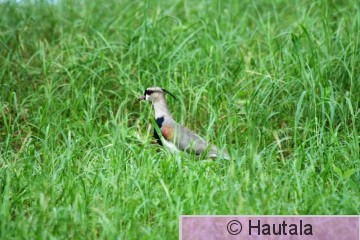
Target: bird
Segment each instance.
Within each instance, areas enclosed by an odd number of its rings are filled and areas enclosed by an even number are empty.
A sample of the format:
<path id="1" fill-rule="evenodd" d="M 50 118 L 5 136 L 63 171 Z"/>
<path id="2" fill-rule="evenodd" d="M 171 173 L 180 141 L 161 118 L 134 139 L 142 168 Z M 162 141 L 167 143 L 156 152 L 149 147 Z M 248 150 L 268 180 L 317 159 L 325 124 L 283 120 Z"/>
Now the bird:
<path id="1" fill-rule="evenodd" d="M 165 95 L 167 94 L 171 95 L 174 99 L 178 99 L 174 95 L 165 89 L 160 87 L 150 87 L 145 90 L 143 95 L 138 98 L 139 101 L 146 101 L 151 102 L 155 112 L 155 121 L 157 126 L 154 126 L 154 136 L 159 144 L 166 147 L 173 153 L 183 151 L 190 153 L 194 153 L 198 155 L 206 154 L 206 158 L 215 159 L 222 158 L 220 159 L 230 160 L 230 157 L 226 149 L 219 149 L 216 145 L 210 144 L 203 138 L 191 130 L 181 125 L 175 121 L 170 112 L 166 100 Z"/>

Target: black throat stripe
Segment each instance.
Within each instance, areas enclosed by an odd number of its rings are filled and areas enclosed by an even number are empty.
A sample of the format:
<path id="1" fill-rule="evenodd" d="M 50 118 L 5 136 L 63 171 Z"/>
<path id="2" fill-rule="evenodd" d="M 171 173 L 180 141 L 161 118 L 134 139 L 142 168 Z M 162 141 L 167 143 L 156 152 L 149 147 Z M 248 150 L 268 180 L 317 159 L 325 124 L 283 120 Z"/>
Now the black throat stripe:
<path id="1" fill-rule="evenodd" d="M 163 124 L 164 120 L 164 115 L 163 117 L 157 118 L 155 120 L 160 130 L 161 130 L 161 128 Z M 162 145 L 162 143 L 160 137 L 157 132 L 155 126 L 154 128 L 154 136 L 157 141 L 158 144 L 161 145 Z"/>

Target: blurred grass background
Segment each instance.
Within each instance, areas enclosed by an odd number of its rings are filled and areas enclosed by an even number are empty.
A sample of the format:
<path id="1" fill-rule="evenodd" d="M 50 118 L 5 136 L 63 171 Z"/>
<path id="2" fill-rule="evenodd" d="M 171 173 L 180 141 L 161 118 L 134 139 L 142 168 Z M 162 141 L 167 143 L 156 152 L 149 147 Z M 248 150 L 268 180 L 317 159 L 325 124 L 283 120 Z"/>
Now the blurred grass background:
<path id="1" fill-rule="evenodd" d="M 41 1 L 1 1 L 0 7 L 0 239 L 178 239 L 179 214 L 360 214 L 359 134 L 360 64 L 360 5 L 358 1 L 261 1 L 210 0 L 196 1 L 129 1 L 74 1 L 62 0 L 52 3 Z M 175 119 L 218 145 L 227 145 L 233 161 L 201 161 L 195 156 L 185 155 L 175 156 L 151 143 L 153 111 L 149 104 L 138 104 L 135 99 L 149 86 L 162 86 L 180 97 L 178 102 L 167 98 Z"/>

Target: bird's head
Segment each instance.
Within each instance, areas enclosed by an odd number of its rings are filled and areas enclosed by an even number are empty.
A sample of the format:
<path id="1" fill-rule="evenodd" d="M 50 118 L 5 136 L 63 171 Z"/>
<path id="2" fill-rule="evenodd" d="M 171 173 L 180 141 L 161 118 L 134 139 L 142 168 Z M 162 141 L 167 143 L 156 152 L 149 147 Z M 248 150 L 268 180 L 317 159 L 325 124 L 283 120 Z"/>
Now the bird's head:
<path id="1" fill-rule="evenodd" d="M 138 98 L 139 101 L 144 100 L 146 100 L 150 102 L 155 102 L 165 98 L 165 93 L 169 94 L 174 98 L 176 99 L 176 97 L 171 93 L 165 89 L 158 87 L 150 87 L 145 90 L 144 95 Z"/>

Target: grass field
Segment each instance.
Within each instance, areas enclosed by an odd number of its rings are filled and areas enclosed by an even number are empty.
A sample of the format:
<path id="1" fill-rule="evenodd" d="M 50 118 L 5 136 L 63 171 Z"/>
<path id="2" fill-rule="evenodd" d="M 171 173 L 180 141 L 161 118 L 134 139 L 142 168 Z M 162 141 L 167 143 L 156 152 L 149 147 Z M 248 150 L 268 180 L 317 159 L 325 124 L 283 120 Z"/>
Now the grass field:
<path id="1" fill-rule="evenodd" d="M 297 1 L 293 0 L 255 1 L 209 1 L 131 1 L 63 1 L 55 4 L 0 2 L 0 239 L 178 239 L 179 214 L 360 214 L 360 158 L 359 154 L 360 102 L 360 1 Z M 233 161 L 204 161 L 193 155 L 173 155 L 151 142 L 153 110 L 150 104 L 136 102 L 146 87 L 161 86 L 178 96 L 179 101 L 168 98 L 170 109 L 178 121 L 218 145 L 227 146 Z"/>

